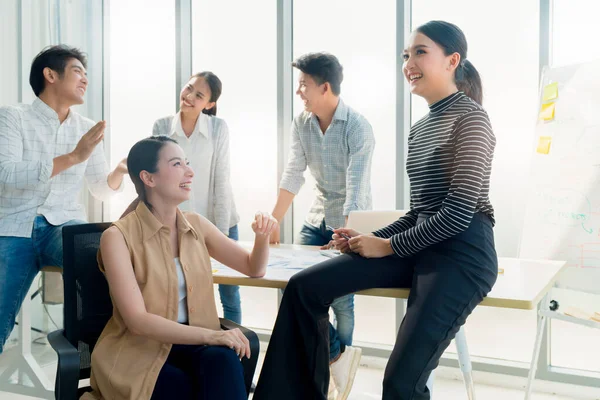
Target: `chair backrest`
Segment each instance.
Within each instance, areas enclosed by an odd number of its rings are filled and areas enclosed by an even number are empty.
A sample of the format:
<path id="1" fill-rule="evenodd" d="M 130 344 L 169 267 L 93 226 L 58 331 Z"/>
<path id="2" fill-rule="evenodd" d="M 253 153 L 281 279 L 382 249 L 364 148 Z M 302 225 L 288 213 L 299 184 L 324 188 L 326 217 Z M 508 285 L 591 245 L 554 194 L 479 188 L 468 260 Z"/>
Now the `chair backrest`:
<path id="1" fill-rule="evenodd" d="M 382 228 L 394 222 L 398 219 L 406 214 L 406 211 L 402 210 L 382 211 L 365 211 L 361 210 L 359 211 L 352 211 L 349 213 L 347 227 L 366 234 Z"/>
<path id="2" fill-rule="evenodd" d="M 106 279 L 98 267 L 97 258 L 101 235 L 110 225 L 110 223 L 94 223 L 78 225 L 66 226 L 62 229 L 63 236 L 63 269 L 64 291 L 64 334 L 67 340 L 80 352 L 80 380 L 89 377 L 91 357 L 91 353 L 101 333 L 112 314 L 113 308 Z"/>

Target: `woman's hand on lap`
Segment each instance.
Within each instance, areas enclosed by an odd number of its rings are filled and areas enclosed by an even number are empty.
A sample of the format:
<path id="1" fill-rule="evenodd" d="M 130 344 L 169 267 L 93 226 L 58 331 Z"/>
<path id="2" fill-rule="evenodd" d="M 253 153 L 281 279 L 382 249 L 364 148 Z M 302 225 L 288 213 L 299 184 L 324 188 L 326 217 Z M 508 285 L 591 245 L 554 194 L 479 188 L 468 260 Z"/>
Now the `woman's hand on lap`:
<path id="1" fill-rule="evenodd" d="M 248 339 L 243 334 L 240 329 L 236 328 L 231 330 L 214 331 L 208 341 L 208 345 L 227 347 L 235 351 L 239 358 L 245 357 L 250 358 L 251 356 L 250 345 Z"/>

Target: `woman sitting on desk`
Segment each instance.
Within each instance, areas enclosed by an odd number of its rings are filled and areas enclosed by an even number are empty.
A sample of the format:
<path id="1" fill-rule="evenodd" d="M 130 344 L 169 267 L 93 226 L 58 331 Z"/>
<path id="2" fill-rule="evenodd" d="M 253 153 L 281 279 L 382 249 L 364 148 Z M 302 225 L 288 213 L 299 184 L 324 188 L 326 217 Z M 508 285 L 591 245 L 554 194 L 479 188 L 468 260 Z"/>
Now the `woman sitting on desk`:
<path id="1" fill-rule="evenodd" d="M 102 333 L 92 354 L 91 384 L 97 398 L 124 399 L 232 399 L 247 399 L 240 359 L 251 355 L 248 341 L 239 329 L 221 331 L 214 298 L 210 257 L 248 276 L 260 277 L 265 274 L 269 250 L 269 235 L 278 222 L 267 213 L 257 213 L 252 227 L 256 235 L 253 249 L 250 253 L 222 233 L 200 214 L 180 212 L 178 205 L 189 198 L 194 173 L 176 141 L 167 137 L 151 137 L 136 143 L 128 154 L 128 170 L 141 200 L 135 210 L 116 222 L 101 237 L 99 263 L 108 281 L 114 306 L 113 315 Z"/>
<path id="2" fill-rule="evenodd" d="M 498 266 L 493 235 L 493 209 L 488 196 L 491 165 L 496 141 L 486 112 L 482 107 L 482 89 L 479 74 L 467 58 L 467 43 L 463 32 L 453 24 L 441 21 L 432 21 L 419 27 L 411 36 L 404 52 L 404 74 L 412 93 L 423 97 L 429 105 L 429 113 L 412 127 L 408 140 L 407 170 L 411 184 L 410 210 L 403 218 L 372 234 L 365 235 L 350 229 L 338 229 L 333 237 L 337 248 L 346 253 L 300 272 L 290 279 L 284 295 L 256 390 L 253 399 L 326 399 L 328 384 L 328 310 L 333 299 L 362 290 L 373 288 L 411 288 L 407 310 L 385 372 L 383 383 L 383 399 L 424 400 L 431 398 L 426 383 L 431 372 L 467 317 L 489 292 L 496 280 Z M 348 393 L 344 393 L 336 399 L 345 399 Z"/>

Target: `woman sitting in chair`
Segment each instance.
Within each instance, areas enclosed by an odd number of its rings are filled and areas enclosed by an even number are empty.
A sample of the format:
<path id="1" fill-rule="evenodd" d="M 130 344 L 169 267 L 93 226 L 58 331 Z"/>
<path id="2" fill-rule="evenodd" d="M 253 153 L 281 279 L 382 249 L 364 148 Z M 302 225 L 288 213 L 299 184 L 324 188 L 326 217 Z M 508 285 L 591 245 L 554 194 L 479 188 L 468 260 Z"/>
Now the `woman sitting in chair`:
<path id="1" fill-rule="evenodd" d="M 194 174 L 177 142 L 167 137 L 152 137 L 137 142 L 128 154 L 128 169 L 140 200 L 135 210 L 114 223 L 102 236 L 98 262 L 107 279 L 114 307 L 113 315 L 104 329 L 92 354 L 91 384 L 94 390 L 91 398 L 137 399 L 247 399 L 241 359 L 250 356 L 249 342 L 239 329 L 221 331 L 214 298 L 210 257 L 248 276 L 261 277 L 265 274 L 269 250 L 269 235 L 278 222 L 267 213 L 257 213 L 252 226 L 256 236 L 253 249 L 250 253 L 223 234 L 211 223 L 199 214 L 180 212 L 178 205 L 189 198 Z"/>

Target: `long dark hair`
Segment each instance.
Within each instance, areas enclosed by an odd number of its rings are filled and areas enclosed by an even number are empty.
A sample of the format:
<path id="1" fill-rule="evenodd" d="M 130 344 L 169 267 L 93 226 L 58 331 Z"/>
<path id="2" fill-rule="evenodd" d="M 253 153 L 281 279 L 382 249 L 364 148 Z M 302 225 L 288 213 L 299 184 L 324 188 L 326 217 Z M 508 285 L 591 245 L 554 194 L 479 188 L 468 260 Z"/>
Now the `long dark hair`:
<path id="1" fill-rule="evenodd" d="M 140 176 L 141 171 L 146 171 L 150 173 L 154 173 L 158 171 L 158 163 L 161 149 L 170 142 L 178 144 L 176 140 L 166 136 L 153 136 L 141 140 L 134 144 L 128 155 L 127 160 L 128 173 L 135 187 L 139 200 L 144 202 L 151 211 L 153 206 L 148 202 L 145 185 Z"/>
<path id="2" fill-rule="evenodd" d="M 217 112 L 217 101 L 221 95 L 222 91 L 222 83 L 220 79 L 212 72 L 208 71 L 204 71 L 199 73 L 194 74 L 191 78 L 203 78 L 207 83 L 210 88 L 211 92 L 210 102 L 215 102 L 215 104 L 212 108 L 208 109 L 203 109 L 202 111 L 204 114 L 216 116 Z"/>
<path id="3" fill-rule="evenodd" d="M 482 104 L 483 96 L 483 91 L 481 79 L 479 73 L 473 65 L 467 58 L 468 47 L 466 38 L 462 30 L 455 25 L 451 23 L 443 21 L 430 21 L 416 28 L 416 31 L 426 36 L 436 43 L 443 49 L 446 56 L 456 53 L 460 55 L 461 62 L 455 71 L 455 81 L 457 88 L 479 104 Z"/>

